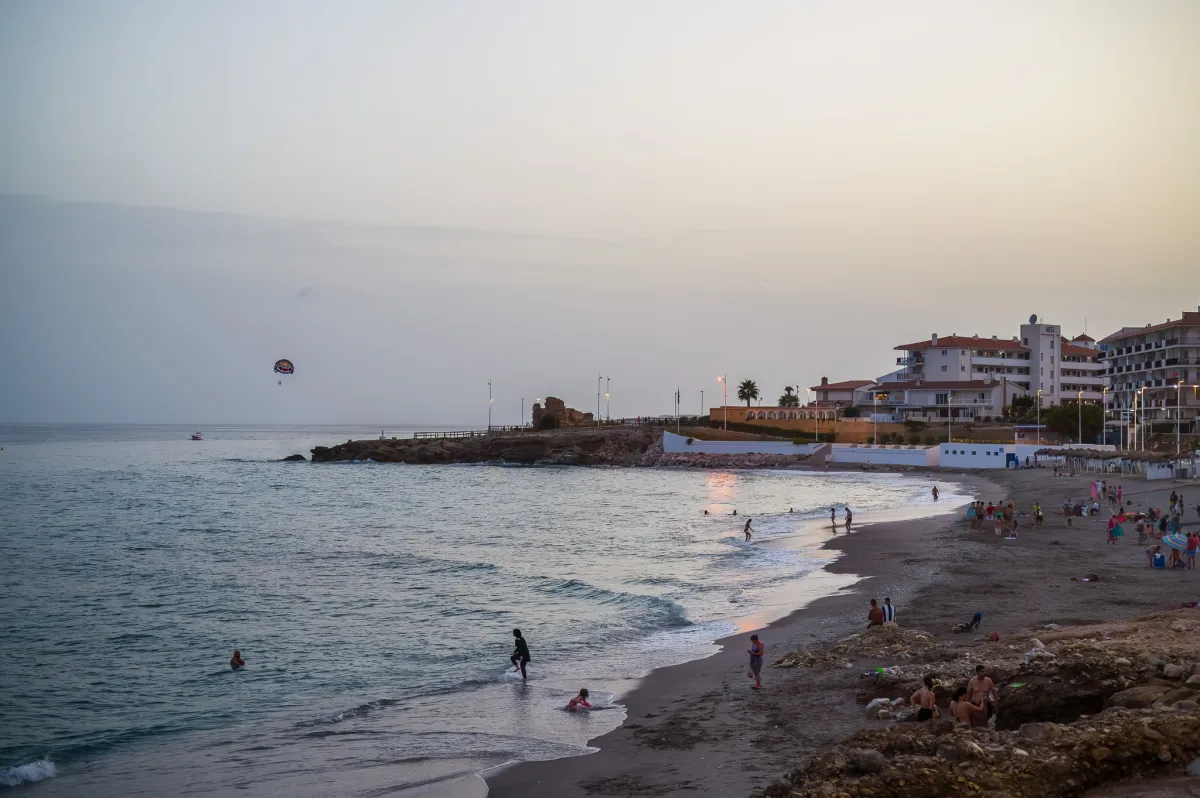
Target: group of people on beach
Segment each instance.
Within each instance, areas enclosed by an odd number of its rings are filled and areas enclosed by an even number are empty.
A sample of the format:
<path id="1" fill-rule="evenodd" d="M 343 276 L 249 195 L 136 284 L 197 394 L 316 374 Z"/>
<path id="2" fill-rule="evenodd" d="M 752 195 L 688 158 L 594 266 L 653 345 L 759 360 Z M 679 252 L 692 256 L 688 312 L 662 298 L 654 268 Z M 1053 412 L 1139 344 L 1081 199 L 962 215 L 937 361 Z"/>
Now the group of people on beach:
<path id="1" fill-rule="evenodd" d="M 974 502 L 968 506 L 966 516 L 972 529 L 981 529 L 987 524 L 994 524 L 995 535 L 1010 540 L 1017 540 L 1020 524 L 1016 506 L 1014 501 L 1002 502 L 985 502 L 981 500 Z M 1035 520 L 1040 524 L 1041 508 L 1039 503 L 1035 508 Z"/>
<path id="2" fill-rule="evenodd" d="M 975 727 L 987 727 L 990 718 L 994 715 L 998 694 L 995 684 L 986 672 L 986 666 L 979 664 L 976 668 L 975 676 L 967 682 L 966 687 L 957 687 L 948 706 L 949 714 L 956 725 Z M 910 706 L 917 709 L 916 720 L 923 723 L 941 715 L 934 690 L 935 685 L 932 676 L 926 675 L 923 679 L 923 684 L 910 698 Z"/>

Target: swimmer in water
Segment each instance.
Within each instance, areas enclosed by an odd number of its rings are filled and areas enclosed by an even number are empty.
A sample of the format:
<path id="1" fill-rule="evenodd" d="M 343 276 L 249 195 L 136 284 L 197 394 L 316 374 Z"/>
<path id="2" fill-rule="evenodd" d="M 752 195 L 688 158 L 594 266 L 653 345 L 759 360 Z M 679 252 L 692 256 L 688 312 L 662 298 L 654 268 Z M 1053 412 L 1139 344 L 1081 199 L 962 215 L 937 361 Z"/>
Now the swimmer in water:
<path id="1" fill-rule="evenodd" d="M 748 542 L 751 540 L 751 523 L 752 519 L 747 519 L 744 527 L 745 541 Z"/>
<path id="2" fill-rule="evenodd" d="M 709 512 L 706 508 L 703 513 L 706 516 L 710 515 L 709 514 Z"/>
<path id="3" fill-rule="evenodd" d="M 735 516 L 737 515 L 737 513 L 736 509 L 732 511 L 732 515 Z"/>
<path id="4" fill-rule="evenodd" d="M 240 655 L 240 651 L 235 649 L 231 658 L 230 663 L 231 669 L 239 669 L 245 666 L 245 662 Z"/>
<path id="5" fill-rule="evenodd" d="M 586 708 L 591 708 L 591 705 L 588 701 L 589 693 L 586 688 L 582 688 L 577 696 L 571 699 L 566 707 L 568 711 L 576 711 L 579 706 L 581 705 Z"/>

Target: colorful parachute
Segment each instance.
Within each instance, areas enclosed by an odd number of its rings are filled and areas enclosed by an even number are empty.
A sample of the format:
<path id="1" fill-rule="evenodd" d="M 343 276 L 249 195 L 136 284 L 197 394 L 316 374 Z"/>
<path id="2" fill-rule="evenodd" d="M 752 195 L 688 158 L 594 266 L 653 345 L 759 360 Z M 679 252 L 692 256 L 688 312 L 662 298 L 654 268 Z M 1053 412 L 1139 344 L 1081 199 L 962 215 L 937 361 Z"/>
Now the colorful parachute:
<path id="1" fill-rule="evenodd" d="M 294 374 L 295 368 L 291 360 L 281 359 L 274 364 L 274 371 L 279 374 L 290 375 Z"/>

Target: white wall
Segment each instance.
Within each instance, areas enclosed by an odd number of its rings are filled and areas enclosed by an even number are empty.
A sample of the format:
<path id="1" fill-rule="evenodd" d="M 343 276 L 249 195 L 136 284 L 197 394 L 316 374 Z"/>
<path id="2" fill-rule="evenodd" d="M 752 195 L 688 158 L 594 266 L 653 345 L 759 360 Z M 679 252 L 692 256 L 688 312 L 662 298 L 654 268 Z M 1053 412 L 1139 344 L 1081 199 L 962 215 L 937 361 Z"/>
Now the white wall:
<path id="1" fill-rule="evenodd" d="M 969 442 L 941 443 L 939 449 L 940 466 L 944 468 L 1001 469 L 1006 467 L 1007 458 L 1006 445 L 1002 444 L 973 443 Z"/>
<path id="2" fill-rule="evenodd" d="M 1146 480 L 1170 479 L 1175 475 L 1171 463 L 1147 463 L 1145 467 Z"/>
<path id="3" fill-rule="evenodd" d="M 938 452 L 937 447 L 895 448 L 889 447 L 857 446 L 849 444 L 833 444 L 830 453 L 830 461 L 837 463 L 852 463 L 882 465 L 933 466 L 938 465 L 937 456 Z"/>
<path id="4" fill-rule="evenodd" d="M 726 455 L 745 454 L 793 455 L 810 455 L 827 444 L 796 444 L 786 441 L 707 441 L 694 438 L 689 446 L 687 437 L 664 431 L 663 436 L 663 449 L 667 453 L 708 454 L 722 454 Z"/>

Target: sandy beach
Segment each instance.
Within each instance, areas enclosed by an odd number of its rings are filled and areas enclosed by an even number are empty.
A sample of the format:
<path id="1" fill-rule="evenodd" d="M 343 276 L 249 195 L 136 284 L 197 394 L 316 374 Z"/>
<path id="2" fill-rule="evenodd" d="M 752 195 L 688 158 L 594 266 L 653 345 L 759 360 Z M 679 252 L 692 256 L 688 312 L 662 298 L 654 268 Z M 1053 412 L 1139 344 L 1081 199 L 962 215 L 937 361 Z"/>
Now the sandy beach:
<path id="1" fill-rule="evenodd" d="M 1045 469 L 976 474 L 936 473 L 936 479 L 956 482 L 985 500 L 1013 500 L 1024 515 L 1019 541 L 1000 540 L 990 529 L 971 530 L 961 512 L 913 521 L 856 525 L 850 534 L 838 533 L 825 546 L 841 554 L 827 570 L 862 577 L 852 588 L 817 601 L 758 631 L 768 646 L 762 691 L 752 691 L 746 673 L 749 628 L 719 642 L 724 648 L 712 657 L 654 671 L 623 699 L 628 713 L 623 726 L 591 742 L 601 750 L 593 755 L 543 762 L 520 763 L 486 775 L 492 798 L 534 794 L 558 796 L 745 795 L 768 786 L 813 754 L 828 750 L 853 732 L 895 724 L 867 717 L 863 709 L 861 668 L 831 670 L 770 667 L 783 654 L 828 643 L 865 628 L 868 598 L 892 597 L 900 626 L 934 633 L 947 647 L 968 648 L 981 645 L 976 635 L 951 635 L 950 627 L 982 612 L 981 633 L 1006 637 L 1056 624 L 1063 626 L 1125 619 L 1169 609 L 1200 597 L 1200 574 L 1151 571 L 1132 531 L 1116 545 L 1106 544 L 1107 515 L 1078 519 L 1068 528 L 1059 510 L 1064 500 L 1086 498 L 1091 475 L 1056 478 Z M 1187 498 L 1186 526 L 1195 528 L 1200 491 L 1194 484 L 1118 480 L 1131 510 L 1167 505 L 1170 491 L 1178 488 Z M 1045 525 L 1035 528 L 1030 507 L 1040 501 L 1046 513 Z M 1101 575 L 1099 584 L 1080 581 L 1088 572 Z"/>

